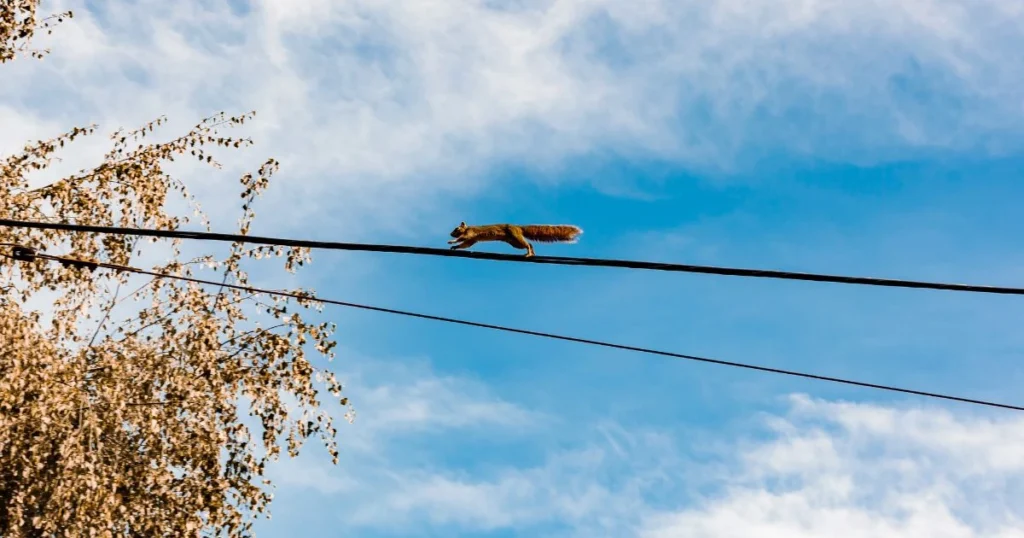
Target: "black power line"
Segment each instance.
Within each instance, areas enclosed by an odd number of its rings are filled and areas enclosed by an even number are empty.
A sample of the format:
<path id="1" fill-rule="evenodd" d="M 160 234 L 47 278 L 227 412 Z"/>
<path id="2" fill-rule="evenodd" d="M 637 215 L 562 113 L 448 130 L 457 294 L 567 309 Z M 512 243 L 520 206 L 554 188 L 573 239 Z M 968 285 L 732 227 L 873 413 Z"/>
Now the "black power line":
<path id="1" fill-rule="evenodd" d="M 155 272 L 129 266 L 83 260 L 37 253 L 29 249 L 18 247 L 18 252 L 10 257 L 25 261 L 38 258 L 54 261 L 64 264 L 91 269 L 102 268 L 152 276 L 158 278 L 170 278 L 204 285 L 224 287 L 248 292 L 282 296 L 359 309 L 513 333 L 629 351 L 764 372 L 888 391 L 1024 412 L 1024 407 L 898 387 L 743 363 L 735 362 L 590 339 L 446 317 L 317 297 L 293 292 L 273 290 Z"/>
<path id="2" fill-rule="evenodd" d="M 820 274 L 796 272 L 626 260 L 549 256 L 535 256 L 531 257 L 483 252 L 424 247 L 341 242 L 331 242 L 204 232 L 197 232 L 53 223 L 0 219 L 0 226 L 139 236 L 188 239 L 335 250 L 379 252 L 441 256 L 486 260 L 543 264 L 622 268 L 762 278 L 890 287 L 926 289 L 1009 295 L 1024 295 L 1024 288 L 917 281 L 897 279 Z"/>

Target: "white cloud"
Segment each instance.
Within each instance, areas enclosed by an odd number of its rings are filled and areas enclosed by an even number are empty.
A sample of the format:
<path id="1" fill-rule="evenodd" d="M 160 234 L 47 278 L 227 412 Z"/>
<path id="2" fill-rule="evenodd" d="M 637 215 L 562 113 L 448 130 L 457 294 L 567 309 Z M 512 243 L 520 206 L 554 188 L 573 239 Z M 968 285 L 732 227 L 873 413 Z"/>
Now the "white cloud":
<path id="1" fill-rule="evenodd" d="M 708 170 L 743 168 L 764 153 L 778 151 L 863 162 L 905 155 L 916 148 L 1020 150 L 1024 104 L 1019 89 L 1024 69 L 1016 59 L 1024 40 L 1024 11 L 1005 0 L 909 0 L 905 2 L 818 0 L 748 0 L 611 2 L 606 0 L 400 2 L 267 0 L 238 5 L 197 0 L 176 2 L 92 3 L 65 0 L 47 4 L 48 9 L 74 8 L 79 14 L 50 39 L 55 54 L 43 62 L 25 61 L 6 66 L 0 85 L 0 106 L 32 108 L 27 122 L 134 125 L 166 112 L 180 127 L 218 109 L 260 111 L 251 131 L 261 145 L 243 161 L 251 166 L 267 154 L 281 157 L 288 180 L 274 203 L 351 226 L 401 228 L 431 211 L 428 196 L 449 193 L 469 195 L 484 187 L 479 177 L 493 164 L 513 159 L 551 170 L 573 156 L 614 153 L 667 158 Z M 201 176 L 191 181 L 212 197 L 227 187 Z M 293 220 L 267 215 L 284 227 Z M 388 216 L 366 223 L 366 214 Z"/>
<path id="2" fill-rule="evenodd" d="M 494 394 L 487 386 L 472 378 L 437 374 L 428 363 L 408 357 L 389 359 L 369 359 L 349 349 L 339 353 L 344 357 L 345 370 L 336 375 L 344 383 L 346 396 L 355 404 L 356 416 L 354 422 L 337 425 L 340 452 L 340 465 L 334 468 L 312 440 L 299 459 L 283 458 L 275 464 L 274 479 L 279 486 L 309 488 L 324 494 L 348 492 L 357 487 L 365 493 L 383 489 L 403 478 L 392 471 L 389 461 L 392 451 L 412 438 L 421 442 L 448 436 L 481 433 L 494 438 L 516 438 L 551 423 L 544 414 L 525 409 Z M 339 421 L 346 411 L 328 400 L 324 407 Z"/>
<path id="3" fill-rule="evenodd" d="M 939 537 L 1024 536 L 1024 509 L 1016 500 L 1024 485 L 1024 457 L 1017 448 L 1024 433 L 1024 420 L 1011 414 L 988 416 L 951 412 L 929 408 L 894 408 L 865 404 L 833 403 L 797 396 L 789 415 L 771 420 L 773 436 L 739 453 L 740 466 L 723 478 L 723 493 L 689 507 L 648 517 L 642 537 L 831 536 L 838 538 L 880 536 Z"/>
<path id="4" fill-rule="evenodd" d="M 351 527 L 392 532 L 471 532 L 510 529 L 537 535 L 740 538 L 750 536 L 862 538 L 880 536 L 971 538 L 1024 536 L 1024 508 L 1016 500 L 1024 490 L 1024 457 L 1017 448 L 1024 433 L 1024 420 L 1012 414 L 973 414 L 960 409 L 902 407 L 822 401 L 794 395 L 786 412 L 762 417 L 763 431 L 734 434 L 735 428 L 685 435 L 669 429 L 628 428 L 610 423 L 580 424 L 568 431 L 565 426 L 521 436 L 520 441 L 549 448 L 543 457 L 517 458 L 514 450 L 474 453 L 472 469 L 451 469 L 432 462 L 429 447 L 409 433 L 377 447 L 389 467 L 366 467 L 355 463 L 324 474 L 358 474 L 359 494 L 336 497 L 325 487 L 320 502 L 331 505 L 344 497 L 346 505 L 336 516 Z M 559 444 L 560 433 L 573 440 L 570 445 Z M 414 452 L 403 450 L 408 441 L 417 447 Z"/>
<path id="5" fill-rule="evenodd" d="M 502 467 L 487 473 L 487 477 L 452 470 L 436 469 L 396 469 L 386 480 L 374 480 L 375 491 L 351 506 L 351 511 L 342 516 L 351 526 L 390 531 L 418 528 L 452 528 L 473 531 L 488 531 L 500 529 L 531 529 L 537 526 L 554 525 L 571 528 L 583 535 L 617 535 L 635 525 L 639 516 L 648 510 L 635 493 L 652 478 L 651 472 L 642 472 L 628 478 L 608 480 L 610 469 L 618 470 L 623 464 L 605 446 L 554 452 L 539 466 L 528 468 Z"/>
<path id="6" fill-rule="evenodd" d="M 402 357 L 387 361 L 380 359 L 366 360 L 350 350 L 345 350 L 346 363 L 359 365 L 352 372 L 338 375 L 344 378 L 352 399 L 359 404 L 359 422 L 353 426 L 355 436 L 372 437 L 376 443 L 381 436 L 393 438 L 414 434 L 466 429 L 504 429 L 515 435 L 547 423 L 549 418 L 540 413 L 530 411 L 498 397 L 484 384 L 471 378 L 436 374 L 427 362 Z"/>

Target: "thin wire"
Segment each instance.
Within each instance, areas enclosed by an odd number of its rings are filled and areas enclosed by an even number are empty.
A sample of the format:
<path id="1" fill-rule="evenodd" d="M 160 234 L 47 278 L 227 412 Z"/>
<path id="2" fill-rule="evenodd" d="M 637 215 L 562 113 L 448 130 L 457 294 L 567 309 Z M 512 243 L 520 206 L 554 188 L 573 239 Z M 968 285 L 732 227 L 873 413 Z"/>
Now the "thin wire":
<path id="1" fill-rule="evenodd" d="M 168 278 L 212 286 L 222 286 L 255 294 L 262 293 L 365 310 L 513 333 L 629 351 L 764 372 L 875 389 L 1011 410 L 1024 411 L 1024 407 L 956 396 L 813 374 L 679 353 L 531 330 L 420 313 L 323 298 L 293 292 L 273 290 L 155 272 L 133 267 L 101 262 L 95 262 L 37 253 L 37 257 L 79 267 L 98 268 L 129 272 L 161 278 Z"/>
<path id="2" fill-rule="evenodd" d="M 379 252 L 438 256 L 525 263 L 598 267 L 609 267 L 732 276 L 835 283 L 846 284 L 1011 295 L 1024 295 L 1024 288 L 918 281 L 882 278 L 849 276 L 769 270 L 625 260 L 571 257 L 543 256 L 524 257 L 515 255 L 437 248 L 342 242 L 331 242 L 204 232 L 99 226 L 0 219 L 0 226 L 112 234 L 244 243 L 335 250 Z"/>

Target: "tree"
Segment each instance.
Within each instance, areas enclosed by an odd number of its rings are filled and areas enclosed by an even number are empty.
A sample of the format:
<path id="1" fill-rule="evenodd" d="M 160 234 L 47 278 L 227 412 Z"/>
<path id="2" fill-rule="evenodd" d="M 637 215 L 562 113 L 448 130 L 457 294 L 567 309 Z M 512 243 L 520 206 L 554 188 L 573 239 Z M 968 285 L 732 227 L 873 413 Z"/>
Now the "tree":
<path id="1" fill-rule="evenodd" d="M 237 242 L 220 259 L 210 255 L 186 259 L 177 241 L 157 253 L 126 237 L 0 227 L 0 428 L 0 535 L 8 538 L 54 536 L 249 536 L 253 517 L 267 510 L 271 497 L 264 469 L 285 447 L 294 457 L 306 439 L 318 434 L 337 463 L 336 433 L 330 414 L 322 410 L 317 378 L 343 406 L 349 405 L 332 373 L 314 368 L 307 353 L 333 358 L 332 324 L 305 322 L 315 303 L 255 295 L 228 288 L 210 289 L 168 278 L 141 280 L 128 274 L 64 264 L 11 260 L 11 244 L 86 260 L 130 265 L 140 256 L 162 254 L 170 261 L 149 267 L 160 273 L 183 275 L 215 270 L 225 283 L 247 284 L 245 266 L 265 257 L 282 257 L 285 270 L 292 271 L 310 260 L 308 251 L 249 247 Z M 66 144 L 95 132 L 95 126 L 77 127 L 55 138 L 27 144 L 20 153 L 0 159 L 0 218 L 175 229 L 190 220 L 169 208 L 178 196 L 203 216 L 182 182 L 164 170 L 167 162 L 188 158 L 219 166 L 208 150 L 249 145 L 250 140 L 225 136 L 220 131 L 245 123 L 252 115 L 232 117 L 222 114 L 204 120 L 183 136 L 167 142 L 148 142 L 162 118 L 135 130 L 114 132 L 112 149 L 98 166 L 44 185 L 32 183 Z M 45 27 L 36 21 L 37 0 L 14 0 L 0 6 L 0 60 L 7 61 L 25 53 L 33 32 Z M 272 158 L 255 173 L 242 176 L 240 233 L 246 233 L 255 216 L 252 206 L 278 167 Z"/>

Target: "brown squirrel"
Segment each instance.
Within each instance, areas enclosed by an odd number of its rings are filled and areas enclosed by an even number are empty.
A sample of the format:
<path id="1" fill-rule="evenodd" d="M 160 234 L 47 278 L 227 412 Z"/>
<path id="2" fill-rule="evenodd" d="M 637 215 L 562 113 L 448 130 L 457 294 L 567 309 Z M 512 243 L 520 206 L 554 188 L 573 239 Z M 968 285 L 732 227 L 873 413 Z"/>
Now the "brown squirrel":
<path id="1" fill-rule="evenodd" d="M 447 242 L 453 245 L 450 249 L 466 249 L 481 241 L 501 241 L 507 243 L 513 247 L 527 250 L 525 257 L 530 257 L 534 255 L 534 248 L 527 240 L 546 242 L 557 242 L 574 243 L 583 230 L 577 226 L 567 225 L 527 225 L 497 224 L 469 226 L 463 221 L 450 234 L 454 239 Z"/>

